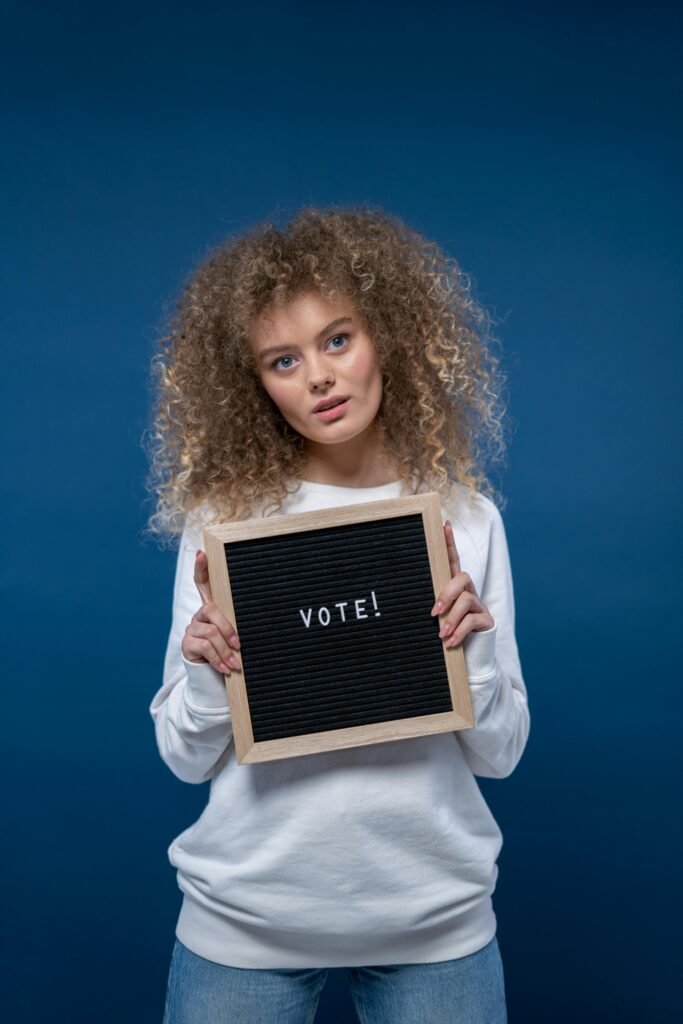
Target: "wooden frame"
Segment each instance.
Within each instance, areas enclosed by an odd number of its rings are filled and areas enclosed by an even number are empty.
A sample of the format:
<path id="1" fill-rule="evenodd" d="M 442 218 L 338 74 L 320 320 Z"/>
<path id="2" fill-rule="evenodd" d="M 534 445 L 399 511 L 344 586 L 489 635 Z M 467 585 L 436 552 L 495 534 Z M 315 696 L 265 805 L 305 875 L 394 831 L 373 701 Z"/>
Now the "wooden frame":
<path id="1" fill-rule="evenodd" d="M 474 722 L 462 644 L 448 650 L 437 636 L 444 657 L 452 706 L 452 711 L 392 720 L 256 742 L 253 735 L 245 676 L 244 651 L 240 651 L 243 670 L 233 670 L 225 677 L 238 764 L 251 763 L 474 727 Z M 203 527 L 203 539 L 208 561 L 210 582 L 215 603 L 240 632 L 231 590 L 225 543 L 370 521 L 421 513 L 435 598 L 451 577 L 438 493 L 421 494 L 265 518 L 258 518 Z"/>

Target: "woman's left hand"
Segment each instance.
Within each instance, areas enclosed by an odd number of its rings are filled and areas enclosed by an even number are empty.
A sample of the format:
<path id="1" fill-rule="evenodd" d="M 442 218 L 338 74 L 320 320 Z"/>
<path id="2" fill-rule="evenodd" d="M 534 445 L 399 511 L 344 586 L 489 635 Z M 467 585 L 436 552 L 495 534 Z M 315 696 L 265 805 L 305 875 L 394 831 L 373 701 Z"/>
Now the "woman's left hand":
<path id="1" fill-rule="evenodd" d="M 447 520 L 444 526 L 450 569 L 452 578 L 439 594 L 431 615 L 447 613 L 444 617 L 439 637 L 446 640 L 445 646 L 449 648 L 459 645 L 470 632 L 488 630 L 495 625 L 493 618 L 477 594 L 476 589 L 469 575 L 461 571 L 459 554 L 456 547 L 451 523 Z"/>

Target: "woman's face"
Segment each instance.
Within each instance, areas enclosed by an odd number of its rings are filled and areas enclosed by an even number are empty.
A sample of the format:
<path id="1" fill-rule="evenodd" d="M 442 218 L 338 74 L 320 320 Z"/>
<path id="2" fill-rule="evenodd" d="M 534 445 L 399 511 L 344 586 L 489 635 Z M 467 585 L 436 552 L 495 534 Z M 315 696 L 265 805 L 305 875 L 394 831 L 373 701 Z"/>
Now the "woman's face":
<path id="1" fill-rule="evenodd" d="M 307 293 L 294 299 L 283 308 L 260 316 L 251 329 L 250 342 L 262 384 L 288 423 L 313 444 L 339 444 L 355 438 L 361 443 L 363 433 L 369 432 L 377 414 L 382 396 L 382 375 L 374 345 L 362 326 L 354 306 L 347 300 L 332 304 L 314 293 Z M 319 414 L 314 411 L 320 403 L 337 397 L 346 399 L 339 407 L 327 413 Z"/>

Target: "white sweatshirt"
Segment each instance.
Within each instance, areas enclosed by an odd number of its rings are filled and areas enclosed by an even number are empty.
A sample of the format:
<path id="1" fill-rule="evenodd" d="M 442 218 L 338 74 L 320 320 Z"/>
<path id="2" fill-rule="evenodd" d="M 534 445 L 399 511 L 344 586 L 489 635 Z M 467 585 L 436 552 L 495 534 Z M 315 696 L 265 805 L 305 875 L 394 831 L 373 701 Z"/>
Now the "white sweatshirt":
<path id="1" fill-rule="evenodd" d="M 440 961 L 465 956 L 485 946 L 497 931 L 491 896 L 496 884 L 502 836 L 474 777 L 506 778 L 519 762 L 529 734 L 530 718 L 515 636 L 513 585 L 504 525 L 495 503 L 480 493 L 470 501 L 466 487 L 455 483 L 441 516 L 451 520 L 463 571 L 468 573 L 495 623 L 491 629 L 469 634 L 464 645 L 475 724 L 474 728 L 238 766 L 224 679 L 211 665 L 188 662 L 180 652 L 184 631 L 201 602 L 193 577 L 196 548 L 203 548 L 200 518 L 188 517 L 180 543 L 174 589 L 172 621 L 161 686 L 150 704 L 160 756 L 178 779 L 192 784 L 210 780 L 209 800 L 199 819 L 172 841 L 167 853 L 184 896 L 175 934 L 193 952 L 219 964 L 249 968 L 335 967 Z M 279 515 L 406 495 L 400 481 L 373 488 L 349 488 L 302 481 L 300 490 L 287 498 Z"/>

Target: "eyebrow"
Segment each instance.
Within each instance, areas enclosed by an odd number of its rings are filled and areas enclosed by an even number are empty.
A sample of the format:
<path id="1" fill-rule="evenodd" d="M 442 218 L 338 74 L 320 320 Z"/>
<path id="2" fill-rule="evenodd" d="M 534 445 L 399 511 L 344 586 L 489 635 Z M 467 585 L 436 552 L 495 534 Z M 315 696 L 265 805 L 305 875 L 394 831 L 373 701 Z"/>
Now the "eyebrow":
<path id="1" fill-rule="evenodd" d="M 328 332 L 344 323 L 352 323 L 352 318 L 347 316 L 335 319 L 318 332 L 316 336 L 316 340 L 321 340 Z M 263 350 L 259 353 L 259 358 L 264 359 L 268 356 L 280 351 L 288 351 L 298 346 L 292 345 L 281 345 L 269 347 Z"/>

